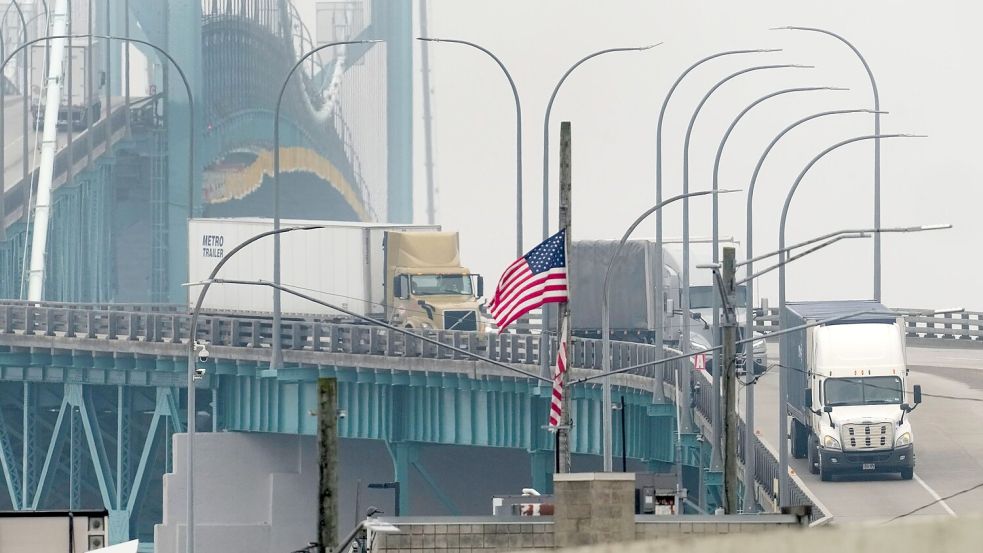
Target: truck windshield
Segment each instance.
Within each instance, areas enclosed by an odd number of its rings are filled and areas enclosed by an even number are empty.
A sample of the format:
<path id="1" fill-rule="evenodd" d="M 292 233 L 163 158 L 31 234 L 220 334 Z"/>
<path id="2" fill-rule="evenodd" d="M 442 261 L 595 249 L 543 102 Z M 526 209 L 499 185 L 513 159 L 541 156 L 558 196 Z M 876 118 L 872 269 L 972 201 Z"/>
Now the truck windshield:
<path id="1" fill-rule="evenodd" d="M 690 309 L 704 309 L 712 307 L 713 298 L 715 293 L 719 297 L 719 293 L 714 286 L 690 286 Z M 737 286 L 737 307 L 746 307 L 746 286 Z"/>
<path id="2" fill-rule="evenodd" d="M 470 275 L 441 275 L 416 275 L 411 277 L 411 293 L 414 295 L 463 295 L 468 296 L 473 295 Z"/>
<path id="3" fill-rule="evenodd" d="M 834 406 L 884 404 L 900 404 L 903 400 L 902 384 L 900 378 L 893 376 L 878 377 L 832 378 L 825 381 L 825 405 Z"/>

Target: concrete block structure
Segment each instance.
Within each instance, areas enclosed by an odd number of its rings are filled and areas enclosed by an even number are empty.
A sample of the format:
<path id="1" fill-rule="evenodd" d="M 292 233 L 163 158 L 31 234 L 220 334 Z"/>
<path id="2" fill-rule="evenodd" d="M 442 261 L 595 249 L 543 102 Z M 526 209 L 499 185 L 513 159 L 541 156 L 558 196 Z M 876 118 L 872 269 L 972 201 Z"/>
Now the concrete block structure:
<path id="1" fill-rule="evenodd" d="M 548 518 L 540 519 L 529 517 L 518 518 L 514 517 L 402 517 L 388 520 L 400 529 L 399 534 L 375 534 L 372 546 L 373 553 L 414 551 L 451 552 L 458 553 L 522 551 L 552 551 L 554 547 L 554 526 Z"/>
<path id="2" fill-rule="evenodd" d="M 196 435 L 195 482 L 196 550 L 212 553 L 262 553 L 297 550 L 316 540 L 318 471 L 315 439 L 309 436 L 251 433 L 203 433 Z M 186 503 L 187 473 L 186 460 L 187 434 L 179 434 L 175 436 L 173 472 L 164 476 L 163 522 L 155 527 L 156 553 L 179 553 L 186 550 Z"/>
<path id="3" fill-rule="evenodd" d="M 635 538 L 635 524 L 634 503 L 635 475 L 631 473 L 570 473 L 554 475 L 554 492 L 555 502 L 554 527 L 557 547 L 564 547 L 604 543 L 630 541 Z"/>

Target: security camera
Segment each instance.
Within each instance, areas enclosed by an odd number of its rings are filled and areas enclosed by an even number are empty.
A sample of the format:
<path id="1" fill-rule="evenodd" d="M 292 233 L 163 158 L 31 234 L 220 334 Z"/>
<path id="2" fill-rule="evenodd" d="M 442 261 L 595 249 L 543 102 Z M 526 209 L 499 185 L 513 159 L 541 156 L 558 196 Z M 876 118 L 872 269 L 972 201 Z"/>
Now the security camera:
<path id="1" fill-rule="evenodd" d="M 336 414 L 337 418 L 342 419 L 346 418 L 347 416 L 347 411 L 344 409 L 337 409 Z"/>
<path id="2" fill-rule="evenodd" d="M 207 348 L 207 342 L 201 341 L 195 341 L 195 348 L 197 352 L 199 362 L 207 362 L 210 354 Z"/>
<path id="3" fill-rule="evenodd" d="M 202 380 L 206 374 L 206 369 L 202 367 L 196 367 L 194 370 L 194 380 Z"/>

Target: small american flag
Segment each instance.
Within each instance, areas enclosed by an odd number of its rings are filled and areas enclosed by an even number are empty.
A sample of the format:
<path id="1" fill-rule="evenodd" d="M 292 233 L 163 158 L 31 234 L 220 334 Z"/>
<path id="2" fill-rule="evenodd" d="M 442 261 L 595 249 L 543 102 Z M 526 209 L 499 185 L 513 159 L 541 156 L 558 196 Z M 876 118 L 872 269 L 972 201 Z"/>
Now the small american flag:
<path id="1" fill-rule="evenodd" d="M 547 303 L 568 301 L 568 286 L 565 249 L 565 228 L 537 246 L 511 264 L 504 272 L 488 307 L 501 333 L 512 323 L 526 313 Z"/>
<path id="2" fill-rule="evenodd" d="M 563 322 L 558 349 L 557 362 L 553 372 L 553 378 L 552 395 L 548 429 L 554 432 L 558 427 L 561 419 L 562 411 L 562 402 L 564 390 L 563 385 L 563 375 L 567 369 L 567 321 Z"/>

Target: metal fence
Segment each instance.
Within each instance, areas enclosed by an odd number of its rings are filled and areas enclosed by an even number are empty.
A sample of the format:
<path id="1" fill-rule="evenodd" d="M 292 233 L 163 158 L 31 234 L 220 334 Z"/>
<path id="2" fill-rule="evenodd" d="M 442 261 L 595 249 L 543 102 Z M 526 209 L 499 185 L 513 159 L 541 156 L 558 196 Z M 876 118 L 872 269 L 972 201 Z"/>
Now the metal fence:
<path id="1" fill-rule="evenodd" d="M 775 453 L 771 451 L 757 435 L 752 436 L 752 452 L 754 463 L 754 479 L 756 484 L 767 493 L 772 501 L 777 501 L 777 484 L 779 472 L 779 463 Z M 712 383 L 708 374 L 704 371 L 694 371 L 694 375 L 700 375 L 693 380 L 698 383 L 693 390 L 695 407 L 698 414 L 707 421 L 711 421 L 712 405 Z M 811 508 L 810 517 L 810 523 L 814 523 L 829 516 L 821 508 L 794 479 L 790 479 L 790 505 L 807 505 Z M 743 419 L 738 419 L 738 461 L 743 466 L 747 459 L 747 452 L 745 446 L 745 439 L 747 428 Z"/>
<path id="2" fill-rule="evenodd" d="M 553 360 L 556 353 L 555 336 L 549 336 L 546 344 L 541 344 L 542 336 L 537 334 L 502 334 L 436 330 L 414 330 L 412 335 L 375 326 L 286 319 L 282 323 L 281 341 L 283 349 L 335 353 L 456 360 L 470 359 L 466 354 L 423 341 L 415 336 L 424 336 L 454 347 L 504 363 L 538 365 L 542 354 Z M 0 333 L 13 334 L 92 338 L 176 344 L 188 344 L 191 317 L 184 306 L 152 304 L 78 304 L 55 302 L 31 302 L 11 300 L 0 302 Z M 243 348 L 271 348 L 273 327 L 271 318 L 208 314 L 199 317 L 194 339 L 216 346 Z M 612 366 L 615 370 L 655 359 L 656 348 L 647 344 L 612 342 Z M 598 369 L 603 368 L 601 340 L 576 338 L 570 353 L 573 365 L 579 368 Z"/>
<path id="3" fill-rule="evenodd" d="M 909 339 L 933 339 L 956 340 L 967 342 L 983 342 L 983 312 L 970 311 L 935 315 L 933 310 L 905 309 L 896 309 L 899 315 L 904 315 L 906 335 Z M 780 326 L 778 308 L 755 308 L 754 330 L 765 334 L 778 330 Z"/>
<path id="4" fill-rule="evenodd" d="M 190 317 L 185 306 L 153 304 L 87 304 L 52 302 L 9 301 L 0 302 L 0 334 L 34 335 L 177 344 L 188 344 Z M 302 320 L 284 320 L 281 344 L 285 349 L 347 354 L 455 360 L 469 359 L 465 354 L 421 340 L 417 337 L 370 325 L 342 324 Z M 538 366 L 543 353 L 551 359 L 557 354 L 555 336 L 549 336 L 546 344 L 541 344 L 542 334 L 499 334 L 462 331 L 414 330 L 414 334 L 433 338 L 442 344 L 478 354 L 500 362 Z M 209 345 L 242 348 L 269 348 L 272 343 L 272 319 L 205 314 L 199 320 L 195 339 L 207 341 Z M 654 346 L 640 343 L 611 342 L 612 369 L 616 370 L 656 360 L 657 351 Z M 777 460 L 760 439 L 754 436 L 755 479 L 762 489 L 773 492 L 778 472 Z M 602 344 L 600 340 L 574 338 L 570 359 L 572 367 L 598 370 L 602 369 Z M 640 369 L 635 374 L 655 378 L 675 387 L 678 371 L 692 369 L 691 360 L 677 359 L 664 364 Z M 693 392 L 696 409 L 707 421 L 711 415 L 711 382 L 705 372 L 697 370 Z M 792 491 L 793 503 L 813 506 L 812 520 L 826 516 L 794 481 Z M 743 435 L 746 430 L 741 422 L 739 459 L 744 463 Z M 680 355 L 679 351 L 665 347 L 665 356 Z"/>

